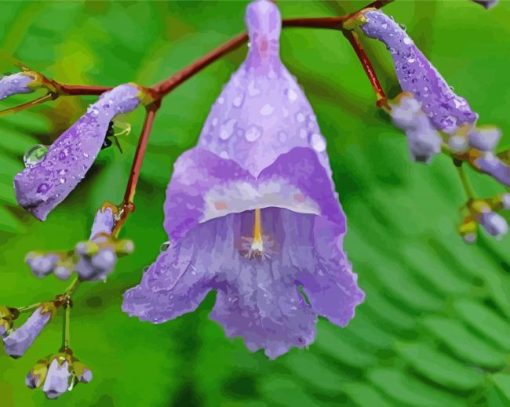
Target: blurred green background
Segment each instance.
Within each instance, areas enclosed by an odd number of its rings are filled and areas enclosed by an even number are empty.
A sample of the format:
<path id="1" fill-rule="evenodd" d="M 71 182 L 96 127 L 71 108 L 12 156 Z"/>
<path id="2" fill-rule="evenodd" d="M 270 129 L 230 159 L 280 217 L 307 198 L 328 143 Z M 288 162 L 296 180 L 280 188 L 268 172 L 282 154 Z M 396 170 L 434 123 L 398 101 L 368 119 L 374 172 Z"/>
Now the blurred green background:
<path id="1" fill-rule="evenodd" d="M 177 156 L 194 145 L 212 102 L 246 53 L 245 47 L 215 63 L 168 96 L 158 116 L 142 172 L 135 211 L 122 235 L 136 241 L 136 253 L 121 260 L 107 284 L 84 284 L 76 293 L 72 321 L 72 345 L 78 357 L 92 368 L 95 379 L 54 401 L 47 401 L 42 393 L 25 388 L 24 375 L 38 359 L 59 349 L 62 323 L 59 316 L 21 360 L 12 360 L 0 352 L 0 407 L 61 406 L 223 406 L 227 407 L 308 406 L 510 406 L 510 238 L 497 242 L 482 235 L 475 246 L 465 246 L 455 232 L 465 198 L 452 163 L 444 157 L 437 157 L 430 166 L 410 163 L 404 138 L 374 106 L 374 97 L 351 48 L 339 33 L 319 30 L 289 29 L 282 36 L 282 57 L 289 69 L 296 75 L 310 99 L 328 144 L 335 180 L 348 220 L 347 250 L 367 299 L 348 328 L 342 329 L 320 320 L 317 340 L 308 350 L 294 350 L 273 362 L 246 350 L 241 340 L 226 339 L 221 327 L 207 319 L 215 297 L 210 294 L 198 311 L 157 327 L 128 317 L 120 311 L 122 291 L 138 282 L 145 267 L 153 261 L 166 237 L 162 229 L 164 190 Z M 62 82 L 114 85 L 131 80 L 148 85 L 162 79 L 243 29 L 244 1 L 95 2 L 2 2 L 0 6 L 0 42 L 2 50 L 45 74 Z M 127 117 L 134 131 L 123 141 L 124 155 L 112 148 L 103 151 L 85 182 L 42 224 L 16 207 L 12 187 L 13 175 L 21 169 L 23 152 L 36 143 L 50 143 L 79 116 L 94 98 L 68 97 L 0 120 L 0 304 L 19 305 L 50 299 L 67 285 L 53 278 L 37 281 L 23 263 L 24 255 L 32 249 L 67 249 L 88 235 L 93 214 L 104 200 L 120 203 L 143 116 L 141 110 Z M 509 1 L 488 12 L 469 1 L 397 1 L 386 8 L 408 31 L 460 95 L 465 96 L 480 114 L 482 124 L 495 123 L 507 132 L 504 145 L 510 142 L 510 83 L 508 69 L 510 50 Z M 284 17 L 338 15 L 361 7 L 364 1 L 279 1 Z M 389 58 L 382 45 L 365 41 L 389 96 L 399 92 Z M 490 196 L 503 190 L 487 177 L 470 173 L 480 196 Z M 0 103 L 3 108 L 25 100 L 23 96 Z M 7 59 L 1 60 L 2 71 L 13 71 Z"/>

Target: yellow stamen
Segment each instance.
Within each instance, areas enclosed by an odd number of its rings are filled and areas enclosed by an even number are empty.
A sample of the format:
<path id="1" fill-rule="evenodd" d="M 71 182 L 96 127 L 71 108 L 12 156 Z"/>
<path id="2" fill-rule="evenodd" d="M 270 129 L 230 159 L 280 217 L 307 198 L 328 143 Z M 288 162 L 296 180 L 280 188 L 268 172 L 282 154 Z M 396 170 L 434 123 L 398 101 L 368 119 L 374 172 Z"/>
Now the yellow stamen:
<path id="1" fill-rule="evenodd" d="M 262 230 L 261 213 L 261 209 L 257 208 L 256 210 L 255 208 L 255 216 L 253 234 L 253 242 L 252 246 L 256 245 L 262 247 L 263 240 L 262 237 Z"/>

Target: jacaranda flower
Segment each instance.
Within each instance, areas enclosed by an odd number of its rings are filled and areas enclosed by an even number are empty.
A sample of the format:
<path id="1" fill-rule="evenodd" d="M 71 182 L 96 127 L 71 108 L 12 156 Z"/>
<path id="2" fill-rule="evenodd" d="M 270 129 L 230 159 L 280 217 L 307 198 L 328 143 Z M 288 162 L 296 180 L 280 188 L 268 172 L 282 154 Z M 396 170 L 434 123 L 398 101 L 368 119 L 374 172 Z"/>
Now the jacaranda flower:
<path id="1" fill-rule="evenodd" d="M 380 40 L 386 45 L 392 56 L 398 80 L 403 91 L 411 93 L 421 104 L 423 109 L 437 130 L 451 134 L 464 125 L 473 125 L 477 120 L 478 116 L 470 107 L 465 99 L 455 94 L 454 92 L 441 75 L 417 47 L 407 33 L 399 24 L 379 10 L 371 10 L 364 13 L 361 22 L 361 28 L 367 36 Z"/>
<path id="2" fill-rule="evenodd" d="M 389 113 L 390 114 L 394 124 L 405 132 L 408 142 L 411 157 L 416 161 L 428 163 L 434 155 L 440 153 L 441 149 L 441 145 L 443 141 L 437 131 L 432 125 L 429 119 L 421 108 L 421 104 L 410 93 L 403 93 L 389 103 L 391 109 Z"/>
<path id="3" fill-rule="evenodd" d="M 42 387 L 42 389 L 48 399 L 54 399 L 59 397 L 66 392 L 71 390 L 77 382 L 88 383 L 92 380 L 92 373 L 86 366 L 73 356 L 72 352 L 62 352 L 52 357 L 48 360 L 41 360 L 33 367 L 27 375 L 25 380 L 27 387 L 33 389 Z"/>
<path id="4" fill-rule="evenodd" d="M 15 359 L 21 357 L 32 344 L 47 324 L 56 310 L 54 303 L 45 303 L 36 309 L 33 313 L 22 326 L 14 330 L 6 336 L 2 338 L 5 348 L 7 354 Z"/>
<path id="5" fill-rule="evenodd" d="M 21 94 L 30 93 L 34 91 L 34 90 L 40 82 L 40 75 L 34 72 L 28 71 L 18 73 L 1 77 L 0 78 L 0 100 L 16 94 Z"/>
<path id="6" fill-rule="evenodd" d="M 228 336 L 242 336 L 251 351 L 263 348 L 267 356 L 274 358 L 286 352 L 291 346 L 304 347 L 314 341 L 317 315 L 323 315 L 336 325 L 345 326 L 354 315 L 354 309 L 364 298 L 342 247 L 346 228 L 345 218 L 332 182 L 325 141 L 321 134 L 314 114 L 304 94 L 279 58 L 280 12 L 270 0 L 258 0 L 248 6 L 246 17 L 251 46 L 246 60 L 234 74 L 213 106 L 202 131 L 198 146 L 183 154 L 175 164 L 165 203 L 165 225 L 171 244 L 146 271 L 139 286 L 125 292 L 123 307 L 124 311 L 143 320 L 160 323 L 194 310 L 211 290 L 217 290 L 216 303 L 210 317 L 223 325 Z"/>
<path id="7" fill-rule="evenodd" d="M 123 84 L 108 92 L 104 93 L 96 103 L 92 104 L 84 115 L 55 141 L 49 148 L 47 153 L 41 161 L 29 166 L 15 176 L 14 184 L 18 203 L 33 214 L 38 219 L 45 220 L 49 212 L 69 195 L 69 194 L 84 177 L 92 165 L 102 146 L 111 121 L 118 115 L 132 111 L 147 97 L 143 89 L 133 84 Z"/>

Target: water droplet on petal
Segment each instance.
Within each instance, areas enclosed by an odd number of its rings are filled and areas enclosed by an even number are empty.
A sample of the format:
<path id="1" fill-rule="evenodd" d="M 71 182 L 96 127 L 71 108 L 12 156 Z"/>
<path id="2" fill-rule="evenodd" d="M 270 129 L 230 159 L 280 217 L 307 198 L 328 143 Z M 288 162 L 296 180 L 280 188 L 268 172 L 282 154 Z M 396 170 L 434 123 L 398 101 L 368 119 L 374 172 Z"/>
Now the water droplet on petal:
<path id="1" fill-rule="evenodd" d="M 59 156 L 58 156 L 61 161 L 65 160 L 68 156 L 69 151 L 68 148 L 64 148 L 64 149 L 60 151 Z"/>
<path id="2" fill-rule="evenodd" d="M 254 81 L 251 81 L 248 86 L 248 92 L 249 96 L 253 97 L 258 95 L 262 92 L 257 88 L 256 89 L 255 85 Z"/>
<path id="3" fill-rule="evenodd" d="M 48 146 L 43 145 L 39 144 L 34 146 L 27 150 L 23 157 L 24 164 L 26 168 L 32 167 L 44 160 L 48 151 Z"/>
<path id="4" fill-rule="evenodd" d="M 311 135 L 311 143 L 313 148 L 318 152 L 322 152 L 326 149 L 326 145 L 324 140 L 322 136 L 317 133 L 315 133 Z"/>
<path id="5" fill-rule="evenodd" d="M 274 108 L 273 106 L 269 104 L 266 104 L 261 108 L 260 113 L 261 115 L 266 116 L 273 114 Z"/>
<path id="6" fill-rule="evenodd" d="M 300 112 L 296 114 L 296 120 L 300 123 L 304 122 L 305 120 L 305 115 L 302 113 Z"/>
<path id="7" fill-rule="evenodd" d="M 280 131 L 278 134 L 278 138 L 280 142 L 284 143 L 287 139 L 287 135 L 285 131 Z"/>
<path id="8" fill-rule="evenodd" d="M 43 183 L 39 185 L 37 189 L 37 193 L 44 193 L 48 191 L 50 187 L 49 186 L 48 184 L 44 183 Z"/>
<path id="9" fill-rule="evenodd" d="M 59 181 L 62 185 L 63 184 L 66 182 L 66 179 L 62 177 L 62 178 L 59 179 Z"/>
<path id="10" fill-rule="evenodd" d="M 160 251 L 162 252 L 165 251 L 172 246 L 172 245 L 171 241 L 167 241 L 163 243 L 162 243 L 160 247 Z"/>
<path id="11" fill-rule="evenodd" d="M 243 105 L 244 99 L 244 94 L 242 93 L 236 96 L 235 96 L 232 103 L 234 107 L 239 108 Z"/>
<path id="12" fill-rule="evenodd" d="M 222 104 L 223 104 L 225 100 L 224 99 L 223 97 L 219 97 L 217 101 L 217 103 L 221 105 Z"/>
<path id="13" fill-rule="evenodd" d="M 245 137 L 247 141 L 252 142 L 256 141 L 262 134 L 262 130 L 259 126 L 253 125 L 248 128 L 245 134 Z"/>
<path id="14" fill-rule="evenodd" d="M 227 119 L 222 125 L 220 129 L 219 137 L 223 140 L 227 140 L 228 139 L 233 135 L 237 120 L 233 119 Z"/>
<path id="15" fill-rule="evenodd" d="M 285 93 L 289 101 L 293 102 L 294 101 L 298 98 L 298 93 L 293 89 L 290 88 L 286 90 Z"/>
<path id="16" fill-rule="evenodd" d="M 229 154 L 225 151 L 221 151 L 223 152 L 220 152 L 220 157 L 224 159 L 228 159 L 229 158 Z"/>

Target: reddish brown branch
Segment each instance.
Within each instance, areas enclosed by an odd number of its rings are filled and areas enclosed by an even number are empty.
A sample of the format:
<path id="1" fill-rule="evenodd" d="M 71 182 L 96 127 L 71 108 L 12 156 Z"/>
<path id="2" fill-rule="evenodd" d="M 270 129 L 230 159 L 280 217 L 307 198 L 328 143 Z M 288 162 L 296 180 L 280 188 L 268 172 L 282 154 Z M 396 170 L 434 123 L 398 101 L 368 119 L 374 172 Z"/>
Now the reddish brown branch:
<path id="1" fill-rule="evenodd" d="M 79 85 L 75 85 L 63 84 L 58 83 L 57 86 L 60 94 L 65 95 L 71 96 L 84 95 L 99 95 L 107 91 L 112 89 L 112 87 L 100 86 Z"/>
<path id="2" fill-rule="evenodd" d="M 361 42 L 357 34 L 353 31 L 345 30 L 344 35 L 348 40 L 352 46 L 362 66 L 373 89 L 376 95 L 377 99 L 377 105 L 381 106 L 386 104 L 386 96 L 384 91 L 378 79 L 377 75 L 369 58 L 364 50 Z"/>
<path id="3" fill-rule="evenodd" d="M 147 112 L 140 137 L 139 138 L 129 177 L 124 196 L 124 200 L 119 213 L 119 218 L 111 235 L 117 236 L 119 232 L 130 213 L 135 211 L 134 200 L 136 189 L 148 142 L 152 129 L 156 114 L 160 106 L 160 101 L 158 100 L 147 107 Z"/>

